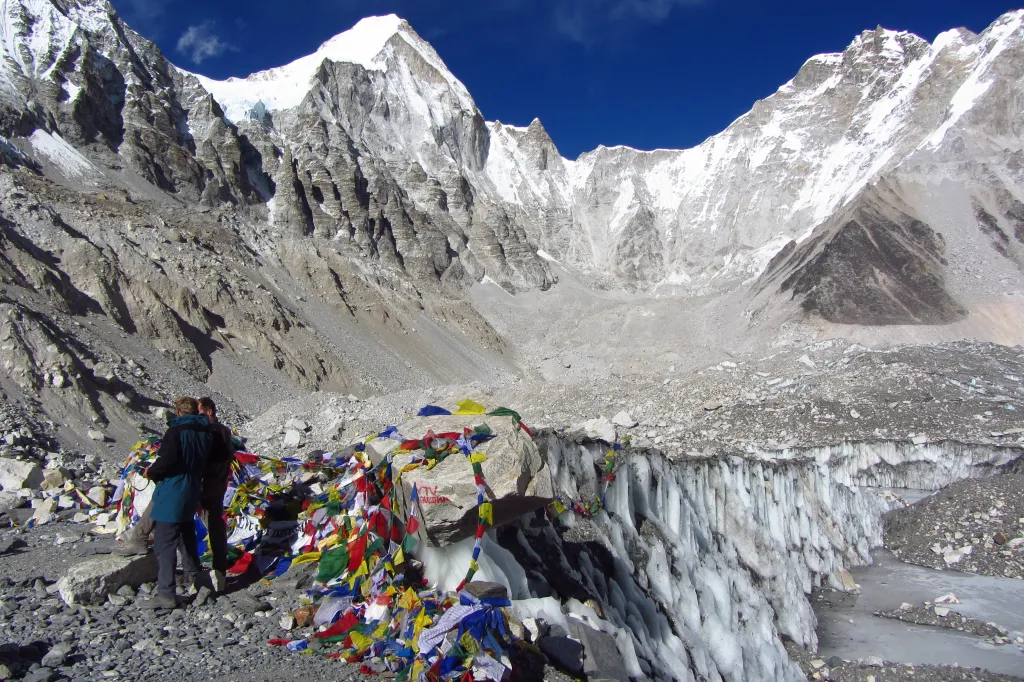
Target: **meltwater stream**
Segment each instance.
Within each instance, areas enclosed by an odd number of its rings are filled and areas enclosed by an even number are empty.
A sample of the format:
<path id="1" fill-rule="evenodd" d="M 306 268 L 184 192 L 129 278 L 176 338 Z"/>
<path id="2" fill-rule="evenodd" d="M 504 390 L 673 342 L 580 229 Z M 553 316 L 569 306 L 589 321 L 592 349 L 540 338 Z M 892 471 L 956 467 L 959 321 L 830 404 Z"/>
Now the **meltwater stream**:
<path id="1" fill-rule="evenodd" d="M 826 658 L 833 655 L 852 660 L 874 657 L 909 664 L 958 664 L 964 667 L 981 667 L 994 672 L 1019 675 L 1024 673 L 1024 652 L 1018 644 L 997 646 L 980 637 L 956 631 L 912 624 L 874 616 L 873 612 L 897 609 L 903 602 L 919 604 L 949 593 L 955 594 L 961 603 L 950 608 L 981 621 L 994 623 L 1012 632 L 1024 632 L 1024 581 L 921 567 L 903 563 L 886 550 L 875 551 L 873 565 L 853 569 L 852 573 L 861 590 L 860 595 L 843 595 L 841 599 L 831 600 L 816 607 L 819 623 L 819 655 Z"/>

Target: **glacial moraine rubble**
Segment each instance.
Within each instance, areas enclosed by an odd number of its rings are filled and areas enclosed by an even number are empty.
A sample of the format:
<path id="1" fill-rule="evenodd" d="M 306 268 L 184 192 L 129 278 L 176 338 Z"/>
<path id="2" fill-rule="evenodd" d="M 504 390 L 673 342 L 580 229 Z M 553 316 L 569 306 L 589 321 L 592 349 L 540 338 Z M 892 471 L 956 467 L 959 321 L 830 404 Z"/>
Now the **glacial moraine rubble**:
<path id="1" fill-rule="evenodd" d="M 974 634 L 989 641 L 994 645 L 1006 645 L 1015 642 L 1019 644 L 1024 643 L 1019 637 L 1014 638 L 1008 630 L 992 623 L 987 623 L 964 615 L 956 611 L 956 595 L 950 595 L 944 599 L 940 598 L 935 602 L 926 602 L 922 605 L 903 603 L 899 609 L 875 612 L 877 616 L 919 625 L 925 625 Z"/>
<path id="2" fill-rule="evenodd" d="M 886 519 L 885 546 L 903 561 L 935 568 L 948 568 L 986 575 L 1024 579 L 1024 475 L 1016 474 L 983 479 L 969 479 L 955 482 L 911 507 L 895 512 Z M 1019 465 L 1013 468 L 1020 471 Z"/>

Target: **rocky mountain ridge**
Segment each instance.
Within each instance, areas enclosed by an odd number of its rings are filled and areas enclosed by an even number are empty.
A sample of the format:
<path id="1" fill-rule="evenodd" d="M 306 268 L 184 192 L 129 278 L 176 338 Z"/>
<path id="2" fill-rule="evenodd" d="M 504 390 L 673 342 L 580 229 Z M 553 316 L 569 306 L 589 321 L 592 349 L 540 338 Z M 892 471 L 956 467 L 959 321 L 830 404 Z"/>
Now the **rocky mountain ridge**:
<path id="1" fill-rule="evenodd" d="M 0 216 L 3 390 L 11 401 L 58 423 L 72 442 L 91 447 L 88 431 L 131 440 L 173 393 L 215 391 L 238 412 L 256 413 L 283 399 L 322 389 L 362 395 L 443 384 L 545 376 L 546 346 L 580 347 L 578 335 L 601 336 L 597 315 L 660 300 L 681 321 L 700 316 L 703 332 L 681 343 L 671 324 L 653 322 L 654 343 L 632 344 L 633 335 L 602 336 L 602 343 L 636 360 L 644 349 L 695 343 L 707 349 L 784 342 L 793 320 L 849 325 L 840 335 L 879 325 L 922 325 L 965 337 L 988 325 L 984 338 L 1008 342 L 1024 337 L 1020 293 L 1024 222 L 1020 99 L 1023 12 L 1009 12 L 978 36 L 962 30 L 944 33 L 931 45 L 910 34 L 880 30 L 863 33 L 843 54 L 812 57 L 793 80 L 717 136 L 685 152 L 602 148 L 567 161 L 537 119 L 525 128 L 488 121 L 434 49 L 397 16 L 369 18 L 293 64 L 222 83 L 181 70 L 121 20 L 106 0 L 1 0 L 0 5 L 0 150 Z M 524 304 L 516 310 L 487 303 L 481 289 Z"/>

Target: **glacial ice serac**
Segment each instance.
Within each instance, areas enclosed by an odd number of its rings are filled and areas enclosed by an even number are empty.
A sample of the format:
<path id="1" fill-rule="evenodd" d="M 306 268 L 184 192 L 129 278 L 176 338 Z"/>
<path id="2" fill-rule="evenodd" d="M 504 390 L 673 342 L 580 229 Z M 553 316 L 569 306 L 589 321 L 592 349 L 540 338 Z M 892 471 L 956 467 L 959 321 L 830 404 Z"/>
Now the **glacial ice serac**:
<path id="1" fill-rule="evenodd" d="M 780 637 L 787 637 L 802 645 L 816 647 L 816 620 L 806 595 L 816 586 L 840 587 L 839 569 L 870 563 L 870 551 L 882 542 L 882 517 L 892 502 L 864 488 L 871 486 L 934 489 L 964 477 L 994 475 L 1022 454 L 1018 449 L 942 443 L 921 444 L 882 442 L 854 443 L 778 452 L 754 451 L 738 455 L 670 459 L 655 452 L 627 452 L 621 459 L 616 480 L 607 488 L 605 509 L 589 519 L 569 514 L 562 518 L 570 528 L 558 530 L 542 517 L 521 519 L 514 528 L 501 529 L 485 544 L 480 577 L 508 585 L 518 614 L 559 624 L 561 617 L 579 618 L 614 636 L 631 674 L 666 680 L 804 680 L 802 672 L 788 658 Z M 602 486 L 594 463 L 603 459 L 607 447 L 599 443 L 575 444 L 553 433 L 538 437 L 560 494 L 571 500 L 589 500 Z M 446 554 L 452 570 L 471 551 L 469 543 Z M 571 598 L 561 605 L 546 594 L 549 586 Z M 576 585 L 578 594 L 565 594 Z"/>

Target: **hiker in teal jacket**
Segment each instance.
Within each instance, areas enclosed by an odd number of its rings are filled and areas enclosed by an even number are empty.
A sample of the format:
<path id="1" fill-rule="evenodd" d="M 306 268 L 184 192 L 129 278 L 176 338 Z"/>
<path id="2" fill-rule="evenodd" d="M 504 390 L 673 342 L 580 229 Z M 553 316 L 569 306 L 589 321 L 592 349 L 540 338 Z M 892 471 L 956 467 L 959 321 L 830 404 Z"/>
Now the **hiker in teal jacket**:
<path id="1" fill-rule="evenodd" d="M 148 605 L 154 608 L 176 608 L 175 573 L 177 566 L 177 549 L 180 542 L 183 546 L 183 572 L 186 585 L 195 584 L 200 570 L 194 521 L 200 498 L 202 475 L 208 459 L 220 456 L 224 444 L 206 416 L 198 414 L 198 404 L 194 398 L 180 398 L 175 401 L 177 416 L 169 422 L 169 428 L 162 439 L 157 458 L 145 473 L 146 477 L 156 483 L 150 515 L 154 522 L 154 547 L 158 563 L 157 595 Z"/>

